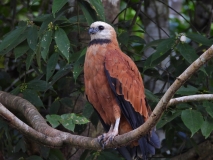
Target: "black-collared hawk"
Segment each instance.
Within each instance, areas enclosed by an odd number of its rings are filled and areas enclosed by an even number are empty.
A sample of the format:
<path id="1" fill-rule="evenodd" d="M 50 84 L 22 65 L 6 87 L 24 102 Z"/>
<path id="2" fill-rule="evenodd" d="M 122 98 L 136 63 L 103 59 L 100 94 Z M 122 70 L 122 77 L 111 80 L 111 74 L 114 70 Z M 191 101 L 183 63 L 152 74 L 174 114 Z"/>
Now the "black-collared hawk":
<path id="1" fill-rule="evenodd" d="M 140 73 L 134 62 L 125 54 L 120 50 L 115 31 L 113 27 L 105 22 L 98 21 L 93 23 L 92 23 L 89 29 L 91 40 L 87 49 L 85 60 L 84 69 L 85 91 L 88 100 L 93 106 L 99 115 L 102 123 L 104 127 L 108 132 L 98 137 L 99 141 L 104 145 L 113 139 L 117 134 L 123 134 L 139 127 L 147 120 L 151 111 L 148 105 L 145 97 L 143 81 Z M 148 156 L 155 154 L 155 148 L 160 148 L 160 143 L 158 137 L 153 129 L 150 133 L 136 141 L 132 142 L 129 146 L 120 148 L 120 152 L 124 155 L 126 159 L 132 159 L 143 156 L 141 157 L 146 160 Z M 127 149 L 130 154 L 126 154 Z"/>

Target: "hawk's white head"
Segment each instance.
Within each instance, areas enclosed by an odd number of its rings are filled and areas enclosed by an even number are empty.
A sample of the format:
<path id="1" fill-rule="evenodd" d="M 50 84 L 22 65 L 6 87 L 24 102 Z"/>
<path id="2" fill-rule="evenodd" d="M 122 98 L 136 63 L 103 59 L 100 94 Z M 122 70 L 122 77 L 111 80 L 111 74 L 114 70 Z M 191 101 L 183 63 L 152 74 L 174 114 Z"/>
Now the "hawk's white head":
<path id="1" fill-rule="evenodd" d="M 103 39 L 112 40 L 116 34 L 114 28 L 110 25 L 106 23 L 101 21 L 96 21 L 98 22 L 95 22 L 90 25 L 89 32 L 91 39 L 91 41 L 95 39 Z"/>

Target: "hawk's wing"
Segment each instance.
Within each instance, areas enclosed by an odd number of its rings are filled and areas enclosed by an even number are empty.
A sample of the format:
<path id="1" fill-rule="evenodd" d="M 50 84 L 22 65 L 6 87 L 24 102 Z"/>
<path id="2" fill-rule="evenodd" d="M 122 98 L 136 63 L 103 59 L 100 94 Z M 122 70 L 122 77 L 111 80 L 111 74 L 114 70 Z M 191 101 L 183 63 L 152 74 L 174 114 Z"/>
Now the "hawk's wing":
<path id="1" fill-rule="evenodd" d="M 115 95 L 120 107 L 123 114 L 133 129 L 135 129 L 142 125 L 149 116 L 149 107 L 146 102 L 143 83 L 141 76 L 136 66 L 132 60 L 126 55 L 119 50 L 115 49 L 110 51 L 106 55 L 105 62 L 104 66 L 106 75 L 111 88 Z M 155 154 L 155 148 L 160 148 L 160 143 L 156 134 L 154 131 L 152 131 L 150 137 L 146 136 L 141 138 L 138 140 L 141 150 L 143 157 L 147 157 L 150 154 Z"/>

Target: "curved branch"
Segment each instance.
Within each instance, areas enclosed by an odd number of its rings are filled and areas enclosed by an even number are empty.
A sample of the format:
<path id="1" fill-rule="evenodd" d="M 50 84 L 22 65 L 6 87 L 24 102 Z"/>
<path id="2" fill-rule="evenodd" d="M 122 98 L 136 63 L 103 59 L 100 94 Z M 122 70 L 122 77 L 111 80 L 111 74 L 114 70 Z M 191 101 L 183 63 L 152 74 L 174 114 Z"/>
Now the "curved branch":
<path id="1" fill-rule="evenodd" d="M 97 150 L 102 148 L 98 142 L 97 138 L 93 138 L 76 135 L 60 131 L 49 126 L 44 119 L 33 105 L 20 97 L 12 95 L 6 92 L 0 91 L 0 102 L 4 105 L 0 105 L 0 115 L 6 119 L 13 126 L 25 134 L 42 143 L 49 146 L 55 146 L 59 147 L 64 144 L 68 144 L 81 147 L 86 148 Z M 156 124 L 165 110 L 168 106 L 182 102 L 183 97 L 171 100 L 177 90 L 205 63 L 213 57 L 213 46 L 212 46 L 205 52 L 194 62 L 180 75 L 170 87 L 161 99 L 146 122 L 138 128 L 130 132 L 115 137 L 113 142 L 104 147 L 109 148 L 115 147 L 122 146 L 147 134 Z M 20 112 L 26 119 L 32 128 L 23 123 L 8 110 L 4 107 L 5 105 L 8 109 Z M 198 95 L 189 97 L 185 97 L 184 102 L 194 101 L 199 99 Z M 212 99 L 212 94 L 210 97 L 203 95 L 200 99 L 205 100 Z M 38 134 L 37 136 L 34 134 Z"/>
<path id="2" fill-rule="evenodd" d="M 175 98 L 171 99 L 168 104 L 167 107 L 170 106 L 175 105 L 181 103 L 191 102 L 198 101 L 209 100 L 213 100 L 213 94 L 199 94 L 197 95 L 183 96 L 184 97 Z"/>

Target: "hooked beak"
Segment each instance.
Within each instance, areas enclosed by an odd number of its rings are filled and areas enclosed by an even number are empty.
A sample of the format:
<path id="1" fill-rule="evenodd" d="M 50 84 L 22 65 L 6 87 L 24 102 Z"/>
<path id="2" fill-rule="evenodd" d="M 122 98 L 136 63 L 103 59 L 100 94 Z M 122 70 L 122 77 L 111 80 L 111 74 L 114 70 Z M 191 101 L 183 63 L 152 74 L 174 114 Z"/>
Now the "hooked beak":
<path id="1" fill-rule="evenodd" d="M 89 29 L 88 33 L 91 34 L 95 34 L 99 31 L 95 28 L 89 28 Z"/>

